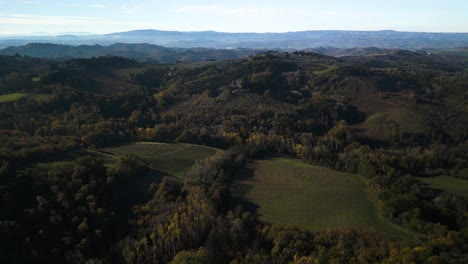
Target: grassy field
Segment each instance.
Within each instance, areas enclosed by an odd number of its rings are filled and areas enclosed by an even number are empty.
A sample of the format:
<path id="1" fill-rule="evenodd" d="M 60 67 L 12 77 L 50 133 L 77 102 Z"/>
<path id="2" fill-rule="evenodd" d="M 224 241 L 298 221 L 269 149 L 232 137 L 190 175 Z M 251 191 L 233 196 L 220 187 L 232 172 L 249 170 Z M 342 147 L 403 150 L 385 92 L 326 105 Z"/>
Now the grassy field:
<path id="1" fill-rule="evenodd" d="M 50 96 L 51 95 L 43 94 L 32 94 L 16 93 L 12 93 L 10 94 L 0 95 L 0 103 L 9 103 L 14 102 L 26 97 L 30 97 L 35 99 L 36 101 L 41 102 L 46 102 L 49 100 Z"/>
<path id="2" fill-rule="evenodd" d="M 394 120 L 399 124 L 401 133 L 409 133 L 411 134 L 424 132 L 426 125 L 424 119 L 424 114 L 426 110 L 408 101 L 403 94 L 394 93 L 385 97 L 374 93 L 372 87 L 367 87 L 363 85 L 359 90 L 356 99 L 351 103 L 355 106 L 367 116 L 364 122 L 353 126 L 354 128 L 358 129 L 358 137 L 361 137 L 376 140 L 382 140 L 382 125 L 386 121 Z"/>
<path id="3" fill-rule="evenodd" d="M 365 185 L 361 178 L 357 175 L 334 171 L 323 167 L 307 165 L 297 160 L 289 158 L 274 158 L 254 161 L 239 173 L 239 178 L 234 187 L 234 196 L 243 202 L 248 209 L 253 210 L 264 220 L 285 224 L 291 224 L 315 230 L 338 227 L 347 227 L 368 228 L 383 233 L 398 236 L 404 236 L 409 235 L 406 231 L 391 224 L 379 216 L 373 200 L 369 198 L 365 191 Z"/>
<path id="4" fill-rule="evenodd" d="M 219 150 L 212 148 L 198 145 L 184 144 L 172 144 L 145 142 L 136 143 L 95 150 L 100 153 L 106 162 L 112 162 L 113 157 L 117 157 L 125 154 L 134 154 L 147 162 L 150 169 L 146 174 L 118 188 L 115 192 L 113 199 L 114 210 L 118 221 L 124 222 L 131 217 L 131 209 L 133 205 L 147 202 L 150 198 L 148 195 L 148 189 L 151 183 L 158 182 L 165 176 L 183 177 L 185 173 L 192 167 L 196 160 L 201 159 L 214 154 Z"/>
<path id="5" fill-rule="evenodd" d="M 368 116 L 364 123 L 357 126 L 366 130 L 366 135 L 371 138 L 381 138 L 382 133 L 381 128 L 381 124 L 386 121 L 392 120 L 398 122 L 400 128 L 403 133 L 420 133 L 424 131 L 425 124 L 423 117 L 419 114 L 414 112 L 407 108 L 393 108 L 377 113 Z"/>
<path id="6" fill-rule="evenodd" d="M 72 161 L 80 157 L 92 155 L 101 158 L 106 166 L 111 167 L 118 161 L 119 156 L 126 154 L 134 154 L 147 162 L 150 169 L 147 173 L 123 185 L 119 186 L 114 190 L 113 205 L 117 220 L 124 222 L 131 216 L 131 209 L 133 205 L 144 203 L 150 198 L 148 195 L 148 189 L 151 183 L 157 182 L 165 176 L 183 177 L 185 172 L 190 169 L 196 160 L 212 155 L 221 150 L 216 149 L 199 145 L 183 144 L 172 144 L 145 142 L 140 142 L 136 143 L 124 145 L 115 147 L 92 150 L 79 150 L 66 153 L 31 164 L 33 166 L 45 168 L 60 163 Z"/>
<path id="7" fill-rule="evenodd" d="M 468 50 L 466 49 L 451 49 L 453 50 L 449 50 L 441 51 L 440 53 L 445 55 L 460 56 L 464 57 L 468 57 Z"/>
<path id="8" fill-rule="evenodd" d="M 144 142 L 137 143 L 110 148 L 100 149 L 101 152 L 110 153 L 115 155 L 134 154 L 147 162 L 151 168 L 166 174 L 179 177 L 182 177 L 187 170 L 194 164 L 196 160 L 201 159 L 214 154 L 219 150 L 212 148 L 198 145 L 184 144 L 169 144 Z"/>
<path id="9" fill-rule="evenodd" d="M 5 103 L 14 102 L 19 100 L 27 96 L 27 94 L 17 93 L 12 93 L 10 94 L 0 95 L 0 103 Z"/>
<path id="10" fill-rule="evenodd" d="M 427 184 L 432 188 L 434 189 L 438 189 L 458 194 L 466 196 L 468 196 L 468 180 L 466 180 L 449 176 L 438 176 L 436 177 L 418 177 L 418 179 Z"/>
<path id="11" fill-rule="evenodd" d="M 335 70 L 339 68 L 336 66 L 329 66 L 322 64 L 321 66 L 325 67 L 324 68 L 323 70 L 317 70 L 313 71 L 313 73 L 320 76 L 330 73 L 330 72 Z"/>

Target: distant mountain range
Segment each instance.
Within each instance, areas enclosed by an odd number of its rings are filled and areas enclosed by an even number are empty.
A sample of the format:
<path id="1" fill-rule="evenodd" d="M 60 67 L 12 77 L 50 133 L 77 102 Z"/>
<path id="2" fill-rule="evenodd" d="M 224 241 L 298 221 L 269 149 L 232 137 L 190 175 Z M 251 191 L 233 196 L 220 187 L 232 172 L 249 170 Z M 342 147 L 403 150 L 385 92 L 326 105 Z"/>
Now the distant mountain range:
<path id="1" fill-rule="evenodd" d="M 108 45 L 81 45 L 77 46 L 45 43 L 32 43 L 20 46 L 13 46 L 0 50 L 0 55 L 21 55 L 39 58 L 57 59 L 78 58 L 88 58 L 104 56 L 116 56 L 134 59 L 142 61 L 165 63 L 214 61 L 232 59 L 245 58 L 249 56 L 268 51 L 268 49 L 252 49 L 242 48 L 228 49 L 206 48 L 171 48 L 148 44 L 133 44 L 119 43 Z M 318 53 L 335 57 L 351 56 L 374 55 L 390 55 L 400 50 L 394 49 L 383 49 L 374 47 L 362 48 L 341 48 L 322 47 L 305 49 L 303 51 Z M 429 53 L 468 57 L 468 47 L 463 48 L 458 48 L 432 51 Z M 420 50 L 415 53 L 408 51 L 411 54 L 422 54 L 426 55 L 429 52 Z"/>
<path id="2" fill-rule="evenodd" d="M 164 63 L 185 62 L 195 62 L 244 58 L 267 50 L 253 49 L 246 49 L 242 48 L 234 49 L 191 48 L 190 49 L 180 48 L 169 48 L 156 45 L 146 44 L 135 44 L 117 43 L 106 46 L 100 45 L 83 45 L 75 46 L 58 44 L 42 43 L 32 43 L 22 46 L 13 46 L 0 50 L 0 55 L 24 55 L 32 57 L 57 59 L 55 58 L 87 58 L 103 56 L 117 56 L 141 60 Z"/>
<path id="3" fill-rule="evenodd" d="M 116 43 L 145 43 L 167 47 L 186 48 L 198 47 L 227 49 L 236 48 L 265 49 L 305 49 L 321 47 L 347 48 L 364 47 L 373 47 L 389 49 L 406 49 L 410 50 L 431 49 L 447 49 L 468 46 L 468 33 L 432 33 L 384 31 L 309 31 L 278 33 L 227 33 L 210 31 L 192 32 L 149 30 L 137 30 L 131 31 L 100 35 L 76 35 L 70 34 L 55 36 L 33 36 L 11 37 L 0 37 L 0 48 L 23 45 L 34 42 L 49 43 L 69 45 L 110 45 Z"/>

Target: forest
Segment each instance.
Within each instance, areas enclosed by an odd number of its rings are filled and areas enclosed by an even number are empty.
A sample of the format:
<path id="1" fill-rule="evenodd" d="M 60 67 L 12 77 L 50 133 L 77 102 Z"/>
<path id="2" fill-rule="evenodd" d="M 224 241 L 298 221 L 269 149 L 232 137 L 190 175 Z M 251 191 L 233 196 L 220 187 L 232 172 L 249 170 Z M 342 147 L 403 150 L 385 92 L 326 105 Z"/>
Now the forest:
<path id="1" fill-rule="evenodd" d="M 334 57 L 308 51 L 281 52 L 271 51 L 236 59 L 174 62 L 166 63 L 111 56 L 64 59 L 43 59 L 20 55 L 0 55 L 0 263 L 421 263 L 468 263 L 468 58 L 462 54 L 434 53 L 419 51 L 368 49 L 358 55 Z M 388 228 L 382 231 L 346 223 L 346 219 L 333 226 L 296 225 L 288 219 L 297 217 L 284 206 L 273 205 L 273 212 L 261 214 L 274 190 L 269 188 L 260 198 L 254 190 L 274 187 L 290 196 L 289 190 L 295 190 L 295 181 L 311 186 L 301 199 L 315 206 L 331 203 L 344 194 L 340 182 L 355 184 L 352 191 L 363 196 L 372 216 Z M 327 190 L 329 182 L 337 185 L 336 192 L 320 192 L 320 202 L 310 201 L 307 195 L 318 189 Z M 308 208 L 312 220 L 332 214 Z M 251 195 L 239 196 L 241 183 L 246 184 Z M 267 169 L 279 162 L 289 164 L 271 172 Z"/>

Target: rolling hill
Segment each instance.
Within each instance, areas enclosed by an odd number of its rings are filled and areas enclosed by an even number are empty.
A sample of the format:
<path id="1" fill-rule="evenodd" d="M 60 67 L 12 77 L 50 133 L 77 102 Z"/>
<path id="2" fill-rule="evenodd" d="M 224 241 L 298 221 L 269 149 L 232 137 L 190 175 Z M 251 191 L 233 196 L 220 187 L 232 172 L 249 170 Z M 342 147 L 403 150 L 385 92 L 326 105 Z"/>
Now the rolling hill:
<path id="1" fill-rule="evenodd" d="M 117 43 L 106 46 L 98 45 L 82 45 L 76 46 L 45 43 L 32 43 L 22 46 L 13 46 L 0 50 L 0 55 L 13 55 L 18 54 L 26 56 L 41 58 L 89 58 L 103 56 L 117 56 L 147 61 L 164 63 L 208 61 L 234 59 L 239 58 L 243 58 L 265 51 L 263 50 L 241 49 L 224 49 L 192 48 L 188 49 L 180 48 L 168 48 L 156 45 L 146 44 L 137 44 Z"/>

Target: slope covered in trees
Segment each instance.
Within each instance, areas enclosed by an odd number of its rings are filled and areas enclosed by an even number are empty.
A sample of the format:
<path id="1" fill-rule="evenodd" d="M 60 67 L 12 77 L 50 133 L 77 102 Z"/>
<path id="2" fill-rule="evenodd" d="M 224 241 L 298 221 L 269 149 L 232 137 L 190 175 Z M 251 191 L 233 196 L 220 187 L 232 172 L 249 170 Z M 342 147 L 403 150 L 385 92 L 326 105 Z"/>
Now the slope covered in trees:
<path id="1" fill-rule="evenodd" d="M 334 262 L 339 263 L 428 263 L 464 263 L 467 259 L 468 229 L 466 216 L 468 200 L 465 196 L 430 187 L 417 178 L 446 175 L 466 181 L 468 164 L 467 147 L 467 58 L 463 57 L 403 51 L 394 51 L 384 54 L 335 58 L 308 52 L 277 53 L 271 52 L 243 59 L 187 64 L 155 64 L 117 57 L 103 57 L 87 59 L 51 60 L 14 56 L 0 56 L 0 96 L 11 99 L 0 102 L 0 258 L 3 263 L 37 262 L 172 263 L 290 263 Z M 368 192 L 378 201 L 380 216 L 396 225 L 414 232 L 417 239 L 405 241 L 383 236 L 371 231 L 342 228 L 314 231 L 267 222 L 248 212 L 233 200 L 231 186 L 237 174 L 246 163 L 273 154 L 287 154 L 308 163 L 362 176 Z M 107 147 L 135 141 L 179 142 L 211 146 L 226 150 L 198 162 L 181 177 L 165 177 L 150 186 L 148 200 L 134 207 L 129 230 L 116 223 L 112 205 L 113 192 L 146 172 L 144 163 L 131 157 L 119 161 L 125 169 L 111 171 L 100 157 L 89 155 L 44 167 L 32 167 L 27 164 L 72 151 Z"/>

